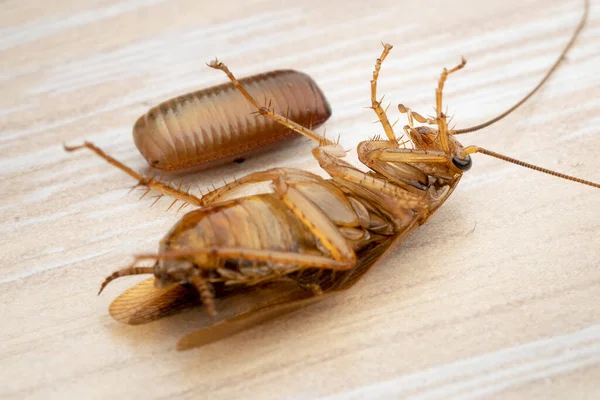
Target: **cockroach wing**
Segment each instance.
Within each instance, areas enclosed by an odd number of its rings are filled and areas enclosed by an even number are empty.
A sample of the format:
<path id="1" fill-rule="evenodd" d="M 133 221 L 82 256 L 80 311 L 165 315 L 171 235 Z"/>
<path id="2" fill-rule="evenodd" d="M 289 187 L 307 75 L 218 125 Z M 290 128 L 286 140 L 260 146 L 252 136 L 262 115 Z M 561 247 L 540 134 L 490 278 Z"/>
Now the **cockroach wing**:
<path id="1" fill-rule="evenodd" d="M 413 229 L 414 223 L 401 237 L 391 237 L 385 240 L 372 244 L 358 254 L 358 264 L 351 274 L 337 282 L 329 282 L 330 291 L 322 295 L 313 295 L 292 282 L 275 282 L 265 287 L 252 288 L 248 291 L 242 292 L 225 299 L 217 306 L 217 310 L 223 310 L 226 315 L 217 315 L 218 322 L 209 323 L 204 327 L 188 334 L 177 343 L 177 350 L 186 350 L 215 342 L 260 324 L 300 309 L 338 294 L 354 285 L 380 258 L 396 241 L 401 240 Z M 281 285 L 291 285 L 287 288 Z"/>
<path id="2" fill-rule="evenodd" d="M 116 298 L 110 305 L 109 312 L 114 319 L 133 325 L 143 324 L 155 320 L 200 303 L 197 293 L 193 287 L 176 284 L 161 289 L 154 287 L 154 277 L 151 277 L 128 289 Z"/>
<path id="3" fill-rule="evenodd" d="M 215 342 L 236 334 L 242 331 L 278 317 L 295 311 L 336 294 L 336 292 L 320 295 L 314 295 L 310 297 L 296 300 L 292 300 L 279 304 L 268 306 L 242 314 L 230 319 L 224 320 L 208 327 L 192 332 L 184 336 L 177 344 L 177 350 L 186 350 Z"/>

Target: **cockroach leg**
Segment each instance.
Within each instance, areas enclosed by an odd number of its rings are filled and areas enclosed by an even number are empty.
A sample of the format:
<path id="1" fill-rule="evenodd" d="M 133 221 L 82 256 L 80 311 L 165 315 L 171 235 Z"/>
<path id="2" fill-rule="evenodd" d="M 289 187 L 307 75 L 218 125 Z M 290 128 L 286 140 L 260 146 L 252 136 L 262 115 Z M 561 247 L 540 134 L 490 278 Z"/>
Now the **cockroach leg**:
<path id="1" fill-rule="evenodd" d="M 214 302 L 214 295 L 212 287 L 205 279 L 198 275 L 193 275 L 191 278 L 191 282 L 198 292 L 201 300 L 208 314 L 212 317 L 216 316 L 216 312 Z"/>
<path id="2" fill-rule="evenodd" d="M 398 144 L 392 126 L 389 121 L 385 111 L 380 104 L 383 99 L 377 101 L 377 82 L 382 62 L 386 58 L 393 46 L 389 44 L 383 44 L 384 49 L 380 57 L 377 59 L 373 73 L 373 78 L 371 81 L 371 108 L 374 110 L 378 117 L 390 142 Z"/>
<path id="3" fill-rule="evenodd" d="M 426 123 L 432 125 L 437 125 L 437 120 L 430 118 L 426 118 L 416 112 L 412 111 L 412 109 L 402 104 L 398 104 L 398 109 L 400 113 L 406 113 L 408 120 L 410 128 L 414 128 L 415 124 L 414 125 L 414 120 L 420 123 Z M 405 130 L 406 132 L 406 127 Z"/>
<path id="4" fill-rule="evenodd" d="M 310 172 L 287 168 L 274 168 L 272 169 L 253 173 L 228 183 L 205 194 L 202 198 L 203 205 L 209 205 L 221 199 L 225 194 L 248 185 L 252 185 L 258 183 L 271 181 L 280 176 L 287 175 L 299 176 L 312 181 L 320 181 L 321 178 L 317 175 Z"/>
<path id="5" fill-rule="evenodd" d="M 273 181 L 276 193 L 280 196 L 283 202 L 321 243 L 329 252 L 332 258 L 345 264 L 351 267 L 356 263 L 356 255 L 348 242 L 328 216 L 317 206 L 302 193 L 293 187 L 294 181 L 292 180 L 286 181 L 283 176 Z"/>
<path id="6" fill-rule="evenodd" d="M 425 195 L 425 191 L 401 182 L 394 183 L 365 173 L 349 165 L 342 160 L 337 158 L 317 147 L 313 151 L 313 155 L 318 161 L 321 167 L 329 173 L 334 178 L 352 183 L 393 197 L 407 207 L 417 210 L 422 210 L 424 204 L 423 199 Z M 414 181 L 419 181 L 416 177 Z"/>
<path id="7" fill-rule="evenodd" d="M 167 251 L 157 254 L 140 254 L 136 255 L 133 262 L 127 267 L 116 271 L 107 277 L 102 284 L 98 294 L 102 292 L 109 283 L 120 277 L 134 275 L 155 273 L 159 260 L 171 260 L 188 259 L 198 255 L 207 255 L 222 259 L 252 261 L 274 264 L 290 265 L 287 269 L 278 269 L 282 276 L 308 268 L 320 268 L 338 271 L 343 271 L 353 268 L 355 264 L 355 256 L 353 251 L 343 246 L 336 252 L 332 246 L 338 242 L 334 237 L 323 246 L 329 245 L 337 259 L 333 259 L 325 256 L 292 252 L 239 247 L 214 247 L 172 250 Z M 156 261 L 153 267 L 135 267 L 142 260 L 152 260 Z M 190 278 L 202 297 L 202 282 L 195 282 L 191 279 L 198 274 L 190 274 Z M 194 268 L 198 271 L 214 269 L 213 265 L 209 266 L 194 264 Z M 310 223 L 315 229 L 323 224 L 318 222 L 314 224 L 306 216 L 302 222 Z M 310 205 L 322 213 L 323 212 L 311 203 Z M 343 239 L 341 233 L 336 233 Z M 295 208 L 300 209 L 304 204 Z M 307 215 L 313 211 L 309 209 Z"/>
<path id="8" fill-rule="evenodd" d="M 150 260 L 181 259 L 198 255 L 210 255 L 220 258 L 283 264 L 301 267 L 298 269 L 309 268 L 322 268 L 343 271 L 352 268 L 353 264 L 347 261 L 339 261 L 324 256 L 283 251 L 267 250 L 251 248 L 237 247 L 213 247 L 209 248 L 198 248 L 168 251 L 158 254 L 140 254 L 135 257 L 135 263 L 142 260 Z M 201 269 L 213 269 L 213 266 L 196 266 Z"/>
<path id="9" fill-rule="evenodd" d="M 445 67 L 441 74 L 436 91 L 436 107 L 438 130 L 439 130 L 440 146 L 445 153 L 449 153 L 449 148 L 448 129 L 446 120 L 446 116 L 443 111 L 442 104 L 442 97 L 444 85 L 446 80 L 449 75 L 463 68 L 466 64 L 466 60 L 463 56 L 461 59 L 461 63 L 448 71 Z"/>
<path id="10" fill-rule="evenodd" d="M 225 64 L 216 59 L 207 64 L 209 67 L 223 71 L 228 77 L 232 83 L 236 88 L 256 109 L 258 113 L 267 118 L 275 121 L 315 141 L 320 144 L 331 145 L 333 146 L 337 144 L 329 140 L 310 129 L 296 123 L 279 114 L 274 113 L 271 109 L 268 108 L 268 105 L 262 106 L 250 95 L 228 68 Z"/>
<path id="11" fill-rule="evenodd" d="M 371 153 L 365 154 L 365 159 L 369 160 L 372 158 L 385 162 L 417 163 L 448 163 L 448 156 L 442 151 L 431 150 L 413 149 L 391 148 L 386 148 L 375 151 Z"/>
<path id="12" fill-rule="evenodd" d="M 84 142 L 84 144 L 79 146 L 68 146 L 64 145 L 64 149 L 69 152 L 76 151 L 85 148 L 89 149 L 112 165 L 123 171 L 138 181 L 137 186 L 144 186 L 157 191 L 164 195 L 168 195 L 186 203 L 190 203 L 198 206 L 202 205 L 202 200 L 186 191 L 161 182 L 153 178 L 148 178 L 133 170 L 107 154 L 101 149 L 90 142 Z"/>

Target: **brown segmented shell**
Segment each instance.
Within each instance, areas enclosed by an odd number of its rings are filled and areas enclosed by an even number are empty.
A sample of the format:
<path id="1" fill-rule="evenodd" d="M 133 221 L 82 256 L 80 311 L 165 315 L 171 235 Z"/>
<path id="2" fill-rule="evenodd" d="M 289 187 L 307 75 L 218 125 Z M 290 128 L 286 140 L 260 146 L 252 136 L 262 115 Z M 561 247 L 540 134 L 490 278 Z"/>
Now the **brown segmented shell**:
<path id="1" fill-rule="evenodd" d="M 278 144 L 284 139 L 296 136 L 292 131 L 270 120 L 254 117 L 255 110 L 230 82 L 174 98 L 152 108 L 134 124 L 133 135 L 136 146 L 151 166 L 163 170 L 204 169 L 266 151 Z M 314 81 L 306 74 L 291 70 L 278 70 L 240 79 L 241 84 L 259 101 L 267 100 L 277 113 L 287 114 L 291 120 L 305 126 L 318 127 L 331 116 L 331 109 L 325 97 Z"/>

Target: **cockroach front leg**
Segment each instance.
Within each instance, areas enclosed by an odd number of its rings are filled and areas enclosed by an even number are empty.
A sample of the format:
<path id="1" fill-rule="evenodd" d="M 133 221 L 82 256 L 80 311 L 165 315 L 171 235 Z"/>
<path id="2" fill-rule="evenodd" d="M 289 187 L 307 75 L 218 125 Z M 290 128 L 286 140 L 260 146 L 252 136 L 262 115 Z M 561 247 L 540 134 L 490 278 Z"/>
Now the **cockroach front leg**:
<path id="1" fill-rule="evenodd" d="M 420 123 L 426 123 L 432 125 L 437 125 L 437 119 L 428 118 L 424 117 L 410 108 L 402 104 L 398 104 L 398 109 L 400 113 L 406 113 L 409 122 L 408 126 L 411 128 L 415 128 L 415 120 Z M 405 130 L 406 132 L 406 127 Z"/>
<path id="2" fill-rule="evenodd" d="M 384 49 L 380 57 L 377 59 L 373 73 L 373 78 L 370 82 L 371 86 L 371 107 L 378 117 L 390 142 L 397 144 L 397 140 L 394 133 L 392 125 L 390 123 L 385 110 L 382 108 L 381 103 L 383 99 L 377 100 L 377 83 L 382 63 L 389 53 L 393 46 L 389 44 L 383 44 Z"/>
<path id="3" fill-rule="evenodd" d="M 396 230 L 400 231 L 409 227 L 415 220 L 415 215 L 420 215 L 423 219 L 429 212 L 428 191 L 425 185 L 419 186 L 420 175 L 411 176 L 407 181 L 413 182 L 418 186 L 412 186 L 411 184 L 398 179 L 390 180 L 385 177 L 363 172 L 346 163 L 342 160 L 331 155 L 321 147 L 313 149 L 313 154 L 319 162 L 320 166 L 330 174 L 338 184 L 349 189 L 350 191 L 357 190 L 373 204 L 381 204 L 381 208 L 389 210 Z M 406 170 L 410 173 L 411 169 Z"/>
<path id="4" fill-rule="evenodd" d="M 420 188 L 401 182 L 395 182 L 372 175 L 359 170 L 340 159 L 330 154 L 322 147 L 318 147 L 313 150 L 313 155 L 318 161 L 321 167 L 329 173 L 334 178 L 349 182 L 356 185 L 361 186 L 388 196 L 393 197 L 402 202 L 407 209 L 412 209 L 419 210 L 423 208 L 423 198 L 425 195 L 425 187 Z M 418 181 L 420 178 L 415 176 L 414 181 Z"/>
<path id="5" fill-rule="evenodd" d="M 446 178 L 450 178 L 456 174 L 471 167 L 455 157 L 452 157 L 442 151 L 438 150 L 411 149 L 393 148 L 381 148 L 361 155 L 361 159 L 365 164 L 371 168 L 376 167 L 378 164 L 391 162 L 395 164 L 407 164 L 407 168 L 412 164 L 419 164 L 421 170 L 427 173 Z"/>
<path id="6" fill-rule="evenodd" d="M 85 142 L 83 145 L 77 146 L 68 146 L 64 145 L 64 149 L 69 152 L 75 151 L 86 148 L 92 151 L 112 165 L 123 171 L 138 181 L 137 186 L 146 186 L 149 192 L 152 188 L 162 194 L 159 196 L 167 195 L 175 198 L 175 201 L 179 200 L 184 202 L 198 206 L 202 205 L 202 200 L 188 192 L 164 183 L 152 178 L 145 177 L 107 154 L 101 149 L 89 142 Z"/>
<path id="7" fill-rule="evenodd" d="M 448 157 L 444 152 L 435 150 L 412 149 L 390 148 L 384 148 L 365 154 L 364 158 L 368 167 L 371 160 L 376 160 L 384 162 L 409 163 L 437 163 L 444 164 L 448 162 Z"/>
<path id="8" fill-rule="evenodd" d="M 466 61 L 463 56 L 460 64 L 449 70 L 445 68 L 441 74 L 438 83 L 438 87 L 436 90 L 436 105 L 437 121 L 439 133 L 440 141 L 440 145 L 442 149 L 445 153 L 449 153 L 448 125 L 447 125 L 446 116 L 443 111 L 442 104 L 442 98 L 444 85 L 446 80 L 449 75 L 461 69 L 466 65 Z"/>

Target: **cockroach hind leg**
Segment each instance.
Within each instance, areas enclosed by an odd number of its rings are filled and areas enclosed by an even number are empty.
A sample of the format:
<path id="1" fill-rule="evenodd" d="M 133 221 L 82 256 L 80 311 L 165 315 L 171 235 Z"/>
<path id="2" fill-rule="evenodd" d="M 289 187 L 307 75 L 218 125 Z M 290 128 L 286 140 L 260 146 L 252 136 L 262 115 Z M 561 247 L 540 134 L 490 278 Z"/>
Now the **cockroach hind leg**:
<path id="1" fill-rule="evenodd" d="M 83 145 L 77 146 L 64 146 L 66 151 L 74 151 L 85 148 L 90 150 L 110 164 L 116 167 L 126 173 L 139 182 L 136 186 L 144 186 L 183 201 L 196 205 L 202 205 L 201 199 L 193 195 L 179 189 L 170 184 L 166 184 L 153 178 L 147 178 L 114 158 L 110 156 L 101 149 L 90 142 L 85 141 Z"/>

